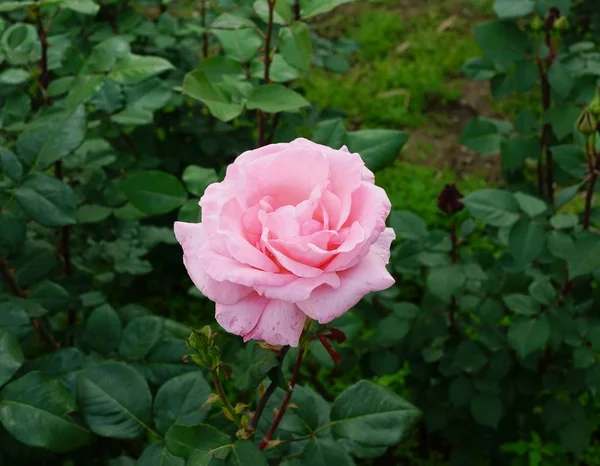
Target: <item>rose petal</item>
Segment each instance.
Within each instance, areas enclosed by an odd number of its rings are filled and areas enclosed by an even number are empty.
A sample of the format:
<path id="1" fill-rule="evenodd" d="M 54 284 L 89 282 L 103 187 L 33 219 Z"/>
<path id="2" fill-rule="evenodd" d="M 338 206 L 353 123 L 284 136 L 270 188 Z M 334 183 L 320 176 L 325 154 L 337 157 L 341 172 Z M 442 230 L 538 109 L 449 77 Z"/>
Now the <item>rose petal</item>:
<path id="1" fill-rule="evenodd" d="M 312 277 L 316 277 L 322 274 L 323 272 L 320 268 L 314 267 L 293 259 L 281 252 L 271 244 L 269 236 L 269 229 L 265 228 L 261 237 L 261 242 L 273 255 L 279 264 L 297 277 L 304 277 L 308 278 Z"/>
<path id="2" fill-rule="evenodd" d="M 193 283 L 201 292 L 205 296 L 215 302 L 226 304 L 233 304 L 253 292 L 252 288 L 227 281 L 216 281 L 209 276 L 204 269 L 202 261 L 198 257 L 198 253 L 200 249 L 205 242 L 205 238 L 202 224 L 195 224 L 180 222 L 176 222 L 174 226 L 175 235 L 184 252 L 184 264 Z"/>
<path id="3" fill-rule="evenodd" d="M 280 300 L 292 303 L 305 300 L 309 298 L 313 290 L 320 286 L 325 284 L 336 290 L 341 285 L 341 281 L 336 273 L 325 273 L 317 277 L 311 278 L 299 278 L 286 285 L 280 286 L 259 286 L 255 287 L 256 291 L 267 298 Z"/>
<path id="4" fill-rule="evenodd" d="M 218 323 L 228 332 L 238 335 L 244 336 L 254 328 L 258 322 L 269 300 L 254 293 L 232 305 L 217 304 L 215 316 Z"/>
<path id="5" fill-rule="evenodd" d="M 334 289 L 327 285 L 323 285 L 313 291 L 309 299 L 297 303 L 298 307 L 309 317 L 322 323 L 327 323 L 345 313 L 359 302 L 362 297 L 371 292 L 387 289 L 394 284 L 394 280 L 385 267 L 386 263 L 389 258 L 389 247 L 395 236 L 392 229 L 386 229 L 380 236 L 369 252 L 357 265 L 338 274 L 342 283 L 338 289 Z"/>
<path id="6" fill-rule="evenodd" d="M 300 311 L 296 305 L 277 300 L 268 300 L 268 303 L 255 327 L 248 333 L 244 335 L 244 342 L 251 339 L 262 340 L 271 345 L 288 345 L 294 347 L 298 346 L 299 339 L 301 335 L 306 317 L 306 315 Z"/>

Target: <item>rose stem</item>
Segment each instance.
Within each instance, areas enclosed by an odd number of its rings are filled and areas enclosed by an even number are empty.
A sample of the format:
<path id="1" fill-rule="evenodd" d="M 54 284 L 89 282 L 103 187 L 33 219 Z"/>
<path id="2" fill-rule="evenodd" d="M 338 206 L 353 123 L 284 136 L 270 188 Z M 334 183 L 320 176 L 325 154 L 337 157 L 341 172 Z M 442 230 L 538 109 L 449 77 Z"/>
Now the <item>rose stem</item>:
<path id="1" fill-rule="evenodd" d="M 259 449 L 263 450 L 267 446 L 283 417 L 286 411 L 292 396 L 298 376 L 303 357 L 306 350 L 306 344 L 303 344 L 299 349 L 292 375 L 289 384 L 289 389 L 282 402 L 281 406 L 274 419 L 267 433 L 259 445 Z"/>

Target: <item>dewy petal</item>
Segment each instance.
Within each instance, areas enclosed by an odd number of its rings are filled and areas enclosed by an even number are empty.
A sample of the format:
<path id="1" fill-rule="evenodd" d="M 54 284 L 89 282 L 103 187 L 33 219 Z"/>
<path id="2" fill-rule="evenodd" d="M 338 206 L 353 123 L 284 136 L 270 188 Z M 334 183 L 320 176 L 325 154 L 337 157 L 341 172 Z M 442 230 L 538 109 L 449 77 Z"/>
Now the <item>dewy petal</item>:
<path id="1" fill-rule="evenodd" d="M 258 322 L 269 300 L 254 293 L 250 295 L 234 304 L 228 305 L 220 304 L 216 304 L 216 311 L 215 316 L 218 323 L 228 332 L 238 335 L 244 336 L 254 328 Z"/>
<path id="2" fill-rule="evenodd" d="M 299 278 L 288 284 L 283 286 L 258 286 L 254 289 L 260 294 L 267 298 L 280 300 L 293 303 L 304 300 L 309 298 L 312 292 L 318 287 L 325 284 L 334 289 L 338 288 L 342 284 L 336 273 L 325 273 L 317 277 L 311 278 Z"/>
<path id="3" fill-rule="evenodd" d="M 329 322 L 345 313 L 359 302 L 362 297 L 371 292 L 387 289 L 394 284 L 394 280 L 385 267 L 389 257 L 389 251 L 391 243 L 395 237 L 393 230 L 388 227 L 379 237 L 377 242 L 373 244 L 368 254 L 355 266 L 338 274 L 342 283 L 338 289 L 334 289 L 327 285 L 323 285 L 313 291 L 309 299 L 297 303 L 298 307 L 309 317 L 318 321 L 323 324 Z"/>
<path id="4" fill-rule="evenodd" d="M 205 242 L 205 237 L 202 224 L 196 224 L 180 222 L 176 222 L 174 226 L 174 230 L 176 237 L 184 252 L 183 261 L 190 277 L 196 287 L 208 298 L 218 303 L 229 304 L 233 304 L 253 292 L 252 288 L 227 281 L 217 281 L 211 278 L 206 272 L 203 267 L 203 263 L 198 254 L 202 246 Z"/>
<path id="5" fill-rule="evenodd" d="M 301 335 L 306 317 L 304 313 L 300 311 L 295 304 L 276 300 L 269 300 L 256 326 L 249 332 L 244 335 L 244 342 L 251 339 L 262 340 L 271 345 L 288 345 L 294 347 L 298 346 L 299 339 Z"/>

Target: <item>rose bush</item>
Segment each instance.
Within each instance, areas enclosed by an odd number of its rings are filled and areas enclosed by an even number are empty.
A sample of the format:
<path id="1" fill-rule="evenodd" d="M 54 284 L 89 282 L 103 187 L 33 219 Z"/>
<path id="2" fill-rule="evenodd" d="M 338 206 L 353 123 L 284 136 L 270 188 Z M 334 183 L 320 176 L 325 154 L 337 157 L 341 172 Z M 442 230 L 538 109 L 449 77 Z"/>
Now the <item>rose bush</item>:
<path id="1" fill-rule="evenodd" d="M 350 153 L 345 146 L 337 150 L 303 139 L 297 139 L 290 143 L 273 144 L 242 153 L 228 169 L 224 181 L 210 185 L 201 199 L 202 223 L 175 222 L 175 234 L 184 251 L 184 263 L 193 282 L 203 294 L 216 303 L 216 319 L 225 330 L 248 339 L 263 340 L 269 344 L 297 346 L 306 318 L 327 323 L 346 312 L 368 293 L 389 288 L 395 281 L 385 268 L 390 256 L 390 245 L 396 234 L 384 224 L 392 206 L 385 191 L 374 184 L 374 176 L 358 154 Z"/>

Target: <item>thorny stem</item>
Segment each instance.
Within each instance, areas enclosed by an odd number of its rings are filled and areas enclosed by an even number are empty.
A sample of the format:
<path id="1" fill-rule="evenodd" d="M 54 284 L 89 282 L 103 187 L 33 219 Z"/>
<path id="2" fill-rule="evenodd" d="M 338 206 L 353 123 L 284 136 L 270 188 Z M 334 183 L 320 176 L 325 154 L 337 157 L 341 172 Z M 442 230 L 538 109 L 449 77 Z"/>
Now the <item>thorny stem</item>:
<path id="1" fill-rule="evenodd" d="M 450 221 L 450 227 L 451 249 L 450 254 L 452 262 L 455 265 L 458 261 L 458 238 L 456 228 L 456 219 L 453 217 Z M 457 306 L 456 297 L 453 296 L 451 300 L 451 306 L 449 314 L 450 324 L 453 329 L 456 327 L 456 320 L 455 315 Z"/>
<path id="2" fill-rule="evenodd" d="M 585 230 L 589 230 L 591 217 L 592 203 L 594 195 L 594 191 L 600 167 L 600 158 L 596 152 L 595 147 L 595 134 L 588 137 L 586 143 L 586 153 L 588 161 L 589 181 L 587 188 L 585 199 L 585 205 L 583 219 L 583 227 Z"/>
<path id="3" fill-rule="evenodd" d="M 294 16 L 294 20 L 297 21 L 301 19 L 301 15 L 300 0 L 295 0 L 293 8 Z"/>
<path id="4" fill-rule="evenodd" d="M 206 30 L 204 30 L 202 34 L 202 44 L 203 42 L 202 54 L 204 58 L 207 58 L 209 53 L 209 39 Z M 202 1 L 200 14 L 201 16 L 201 26 L 205 29 L 206 27 L 206 1 Z"/>
<path id="5" fill-rule="evenodd" d="M 7 261 L 4 259 L 0 259 L 0 271 L 4 280 L 8 285 L 12 292 L 16 297 L 23 298 L 27 297 L 27 292 L 20 287 L 16 281 Z M 32 318 L 31 321 L 33 325 L 36 329 L 39 341 L 45 341 L 56 349 L 60 348 L 60 344 L 56 341 L 50 331 L 45 325 L 41 318 Z"/>
<path id="6" fill-rule="evenodd" d="M 553 174 L 553 155 L 549 147 L 549 137 L 551 128 L 550 123 L 544 123 L 540 139 L 540 157 L 537 170 L 538 194 L 543 197 L 545 193 L 552 205 L 554 203 Z M 548 71 L 552 65 L 556 56 L 556 50 L 549 31 L 545 33 L 544 41 L 549 50 L 548 55 L 544 62 L 540 56 L 539 45 L 536 49 L 536 63 L 541 82 L 542 104 L 542 108 L 545 113 L 551 106 L 551 90 L 548 75 Z"/>
<path id="7" fill-rule="evenodd" d="M 263 75 L 264 84 L 268 84 L 270 80 L 271 51 L 270 49 L 273 26 L 273 19 L 276 0 L 267 0 L 268 4 L 268 15 L 267 28 L 265 38 L 264 69 L 264 77 Z M 262 147 L 265 143 L 265 129 L 266 117 L 265 113 L 260 110 L 257 110 L 258 141 L 258 147 Z"/>
<path id="8" fill-rule="evenodd" d="M 230 415 L 239 428 L 241 424 L 239 417 L 234 408 L 231 404 L 229 400 L 218 375 L 217 370 L 212 370 L 211 373 L 212 379 L 218 394 L 225 409 Z"/>
<path id="9" fill-rule="evenodd" d="M 274 434 L 284 415 L 290 402 L 297 380 L 303 357 L 306 350 L 306 345 L 303 345 L 299 348 L 293 371 L 289 384 L 289 388 L 275 417 L 267 433 L 259 445 L 259 449 L 263 450 L 268 444 Z"/>
<path id="10" fill-rule="evenodd" d="M 48 48 L 47 33 L 43 23 L 40 11 L 36 10 L 35 15 L 37 32 L 40 42 L 41 47 L 40 70 L 40 78 L 39 82 L 45 105 L 48 106 L 52 103 L 52 99 L 48 95 L 47 90 L 50 83 L 50 76 L 48 66 Z M 65 226 L 61 231 L 61 237 L 58 249 L 63 260 L 63 272 L 65 276 L 71 275 L 73 271 L 70 250 L 70 237 L 71 231 L 69 226 Z M 76 318 L 76 310 L 69 309 L 67 319 L 69 327 L 67 333 L 67 343 L 72 345 L 72 329 L 75 324 Z M 62 160 L 55 161 L 55 177 L 62 181 L 63 179 Z"/>
<path id="11" fill-rule="evenodd" d="M 276 383 L 272 381 L 261 397 L 257 405 L 256 411 L 251 420 L 250 425 L 255 431 L 257 427 L 263 412 L 270 398 L 275 391 L 277 387 Z M 281 365 L 285 357 L 290 348 L 289 346 L 284 346 L 280 351 L 279 358 Z"/>

